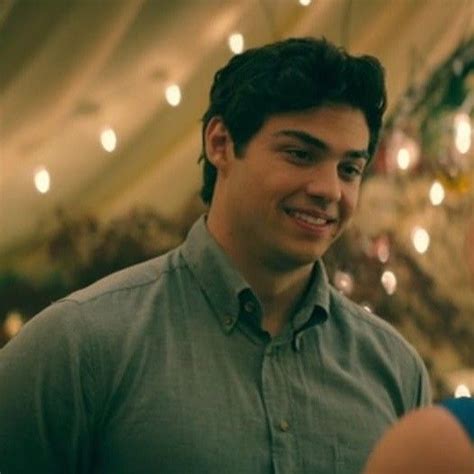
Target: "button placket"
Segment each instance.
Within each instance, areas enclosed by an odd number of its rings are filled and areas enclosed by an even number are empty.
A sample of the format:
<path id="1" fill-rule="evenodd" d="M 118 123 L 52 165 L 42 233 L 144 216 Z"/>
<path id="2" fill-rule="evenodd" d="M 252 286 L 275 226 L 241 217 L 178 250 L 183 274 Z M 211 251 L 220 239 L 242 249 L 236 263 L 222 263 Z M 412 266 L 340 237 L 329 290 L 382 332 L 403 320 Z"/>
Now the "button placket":
<path id="1" fill-rule="evenodd" d="M 235 323 L 235 319 L 233 316 L 229 315 L 225 315 L 222 320 L 224 327 L 224 329 L 228 332 L 232 329 Z"/>
<path id="2" fill-rule="evenodd" d="M 290 426 L 287 420 L 281 420 L 278 426 L 279 426 L 280 431 L 285 432 L 289 431 L 290 427 Z"/>
<path id="3" fill-rule="evenodd" d="M 295 444 L 296 440 L 291 428 L 290 411 L 290 404 L 288 388 L 285 371 L 283 369 L 282 364 L 284 364 L 284 348 L 274 341 L 268 344 L 264 352 L 264 358 L 262 368 L 262 394 L 267 413 L 270 430 L 272 431 L 271 441 L 272 445 L 271 450 L 273 463 L 275 467 L 275 472 L 279 473 L 288 472 L 296 472 L 294 467 L 298 464 L 297 455 L 297 450 Z"/>

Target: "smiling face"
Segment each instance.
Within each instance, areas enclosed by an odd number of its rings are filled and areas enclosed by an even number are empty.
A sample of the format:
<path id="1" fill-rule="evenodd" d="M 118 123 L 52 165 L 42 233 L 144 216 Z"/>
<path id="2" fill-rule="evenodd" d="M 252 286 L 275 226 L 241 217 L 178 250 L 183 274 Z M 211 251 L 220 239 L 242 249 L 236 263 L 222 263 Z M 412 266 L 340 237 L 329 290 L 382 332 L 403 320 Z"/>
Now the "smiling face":
<path id="1" fill-rule="evenodd" d="M 242 156 L 236 157 L 231 137 L 219 117 L 212 119 L 206 131 L 206 154 L 219 171 L 208 219 L 209 230 L 224 249 L 237 263 L 245 261 L 279 271 L 293 270 L 312 263 L 324 254 L 331 244 L 345 229 L 357 205 L 362 174 L 368 158 L 369 131 L 363 113 L 348 106 L 336 105 L 271 116 L 246 146 Z"/>

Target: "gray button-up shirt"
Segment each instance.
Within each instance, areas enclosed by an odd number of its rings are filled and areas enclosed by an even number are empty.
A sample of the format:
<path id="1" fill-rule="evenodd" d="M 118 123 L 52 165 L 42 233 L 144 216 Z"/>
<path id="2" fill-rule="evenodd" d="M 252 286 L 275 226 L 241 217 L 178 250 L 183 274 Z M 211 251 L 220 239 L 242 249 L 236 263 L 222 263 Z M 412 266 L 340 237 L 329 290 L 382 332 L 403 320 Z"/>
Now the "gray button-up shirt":
<path id="1" fill-rule="evenodd" d="M 385 429 L 407 410 L 429 402 L 429 387 L 425 369 L 417 353 L 390 326 L 342 296 L 329 285 L 322 262 L 315 263 L 311 286 L 286 330 L 273 339 L 259 327 L 262 309 L 257 297 L 208 232 L 203 217 L 194 226 L 184 244 L 168 254 L 113 275 L 50 306 L 30 322 L 0 353 L 0 473 L 144 473 L 307 474 L 359 473 L 372 446 Z"/>

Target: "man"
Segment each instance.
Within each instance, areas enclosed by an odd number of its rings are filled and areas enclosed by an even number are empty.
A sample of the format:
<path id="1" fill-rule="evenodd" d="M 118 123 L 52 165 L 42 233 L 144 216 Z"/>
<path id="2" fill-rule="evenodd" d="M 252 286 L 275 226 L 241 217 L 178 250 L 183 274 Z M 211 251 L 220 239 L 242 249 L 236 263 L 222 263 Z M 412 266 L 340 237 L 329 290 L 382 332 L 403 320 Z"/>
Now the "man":
<path id="1" fill-rule="evenodd" d="M 329 283 L 320 257 L 346 227 L 357 205 L 362 175 L 376 147 L 386 100 L 382 66 L 373 57 L 353 57 L 322 39 L 290 39 L 237 55 L 216 74 L 210 95 L 210 104 L 203 121 L 204 198 L 210 209 L 192 228 L 184 244 L 168 254 L 115 274 L 52 305 L 31 321 L 0 355 L 0 472 L 100 473 L 359 473 L 373 445 L 386 428 L 408 410 L 429 402 L 428 376 L 418 355 L 390 326 L 343 297 Z"/>

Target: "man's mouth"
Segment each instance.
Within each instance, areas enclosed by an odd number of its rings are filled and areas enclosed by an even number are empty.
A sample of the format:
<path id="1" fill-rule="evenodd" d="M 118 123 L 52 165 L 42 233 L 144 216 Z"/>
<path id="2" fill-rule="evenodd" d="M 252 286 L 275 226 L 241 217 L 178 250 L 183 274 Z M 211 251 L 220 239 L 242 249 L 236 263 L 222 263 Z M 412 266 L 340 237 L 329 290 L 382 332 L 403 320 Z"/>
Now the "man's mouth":
<path id="1" fill-rule="evenodd" d="M 323 226 L 335 223 L 337 220 L 329 216 L 324 215 L 323 213 L 317 212 L 310 212 L 312 213 L 296 210 L 290 209 L 286 209 L 286 213 L 292 217 L 296 219 L 304 222 L 310 225 L 317 226 Z"/>

